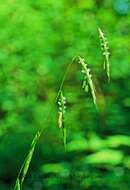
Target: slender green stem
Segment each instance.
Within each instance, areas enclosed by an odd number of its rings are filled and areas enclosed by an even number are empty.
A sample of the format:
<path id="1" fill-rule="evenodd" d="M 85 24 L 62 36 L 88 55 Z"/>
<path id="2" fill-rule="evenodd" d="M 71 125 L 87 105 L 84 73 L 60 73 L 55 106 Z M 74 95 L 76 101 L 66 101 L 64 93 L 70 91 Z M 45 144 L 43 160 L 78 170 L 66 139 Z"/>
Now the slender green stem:
<path id="1" fill-rule="evenodd" d="M 14 189 L 14 190 L 18 190 L 16 189 L 17 187 L 17 183 L 18 181 L 21 189 L 23 184 L 23 183 L 26 176 L 27 175 L 21 177 L 21 175 L 23 172 L 25 166 L 27 162 L 28 157 L 30 153 L 30 148 L 29 151 L 23 163 L 17 176 L 16 183 Z M 74 58 L 68 65 L 66 69 L 60 85 L 57 95 L 56 94 L 55 102 L 57 102 L 57 100 L 62 89 L 67 75 L 70 68 L 74 61 Z M 31 158 L 27 168 L 26 175 L 28 170 L 28 169 L 32 158 L 35 147 L 40 137 L 45 130 L 45 129 L 46 128 L 40 130 L 40 131 L 38 130 L 35 135 L 32 141 L 31 145 L 31 147 L 36 137 L 38 136 L 38 137 L 35 142 L 35 145 L 34 145 Z M 47 121 L 49 117 L 52 110 L 52 106 L 51 109 L 50 108 L 47 118 L 46 116 L 46 121 Z M 22 180 L 19 179 L 21 178 Z"/>

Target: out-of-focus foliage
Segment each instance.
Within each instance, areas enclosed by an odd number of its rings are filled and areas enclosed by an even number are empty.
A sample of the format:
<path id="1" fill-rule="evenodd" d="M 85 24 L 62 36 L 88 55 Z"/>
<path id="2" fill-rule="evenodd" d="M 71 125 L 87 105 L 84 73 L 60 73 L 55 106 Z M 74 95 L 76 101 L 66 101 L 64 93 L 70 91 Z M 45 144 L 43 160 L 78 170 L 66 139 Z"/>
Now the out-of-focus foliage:
<path id="1" fill-rule="evenodd" d="M 56 0 L 0 0 L 0 190 L 8 190 L 12 189 L 21 164 L 29 150 L 29 146 L 35 133 L 39 129 L 45 129 L 35 152 L 25 185 L 25 189 L 32 190 L 54 190 L 79 189 L 83 190 L 88 189 L 95 190 L 99 189 L 106 190 L 130 190 L 130 123 L 129 119 L 130 103 L 130 39 L 130 0 L 124 0 Z M 81 69 L 75 61 L 70 68 L 65 82 L 64 93 L 68 100 L 65 123 L 67 130 L 67 151 L 64 152 L 62 137 L 57 125 L 57 111 L 54 100 L 66 67 L 77 54 L 86 58 L 93 74 L 94 82 L 96 87 L 98 106 L 98 112 L 94 106 L 90 94 L 85 93 L 82 88 L 82 80 Z M 102 28 L 106 35 L 110 46 L 111 83 L 108 86 L 103 66 L 103 60 L 98 33 L 98 27 Z"/>

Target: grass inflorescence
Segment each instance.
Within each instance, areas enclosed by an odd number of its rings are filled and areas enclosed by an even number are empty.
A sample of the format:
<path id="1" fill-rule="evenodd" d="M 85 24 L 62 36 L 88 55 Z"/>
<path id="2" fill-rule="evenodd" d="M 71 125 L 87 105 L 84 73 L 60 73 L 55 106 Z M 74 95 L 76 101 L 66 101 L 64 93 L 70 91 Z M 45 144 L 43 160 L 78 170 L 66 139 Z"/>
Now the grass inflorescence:
<path id="1" fill-rule="evenodd" d="M 64 121 L 65 117 L 66 105 L 66 100 L 65 96 L 64 96 L 62 91 L 60 91 L 59 95 L 58 104 L 59 110 L 58 115 L 59 113 L 58 120 L 58 125 L 61 130 L 62 130 L 63 138 L 64 146 L 66 150 L 66 129 Z"/>
<path id="2" fill-rule="evenodd" d="M 86 93 L 86 90 L 87 92 L 89 87 L 92 95 L 92 96 L 94 104 L 96 107 L 97 109 L 97 103 L 95 89 L 92 78 L 92 73 L 91 75 L 90 70 L 87 64 L 88 63 L 86 63 L 84 58 L 79 57 L 79 63 L 81 64 L 82 68 L 81 72 L 82 72 L 84 76 L 83 85 L 82 86 Z"/>
<path id="3" fill-rule="evenodd" d="M 98 28 L 100 41 L 101 43 L 101 48 L 103 53 L 104 59 L 104 69 L 105 69 L 107 74 L 108 82 L 110 82 L 110 65 L 109 58 L 110 54 L 109 50 L 108 41 L 105 35 L 100 28 Z"/>
<path id="4" fill-rule="evenodd" d="M 66 132 L 65 119 L 66 103 L 66 99 L 63 93 L 63 89 L 64 83 L 70 67 L 72 64 L 77 62 L 81 65 L 82 69 L 81 71 L 83 75 L 82 87 L 86 93 L 89 89 L 90 91 L 92 96 L 93 102 L 96 108 L 97 108 L 97 100 L 95 87 L 93 82 L 92 75 L 89 68 L 87 63 L 84 58 L 83 58 L 79 56 L 77 57 L 75 57 L 69 64 L 66 69 L 64 74 L 60 85 L 59 90 L 56 96 L 55 101 L 58 105 L 59 110 L 58 113 L 58 125 L 61 130 L 62 130 L 63 138 L 63 143 L 66 151 Z M 23 184 L 25 179 L 27 175 L 28 170 L 33 156 L 36 145 L 40 137 L 44 130 L 42 129 L 39 131 L 38 131 L 34 137 L 32 142 L 28 153 L 22 165 L 17 177 L 15 184 L 14 190 L 22 190 Z M 110 56 L 109 50 L 108 43 L 107 39 L 104 34 L 100 28 L 98 28 L 101 42 L 102 52 L 103 50 L 103 55 L 105 58 L 104 63 L 104 67 L 106 71 L 108 80 L 109 83 L 110 81 L 110 71 L 109 54 Z M 49 118 L 49 114 L 52 112 L 50 110 L 47 118 Z M 78 57 L 78 61 L 75 62 L 75 59 L 76 61 Z"/>

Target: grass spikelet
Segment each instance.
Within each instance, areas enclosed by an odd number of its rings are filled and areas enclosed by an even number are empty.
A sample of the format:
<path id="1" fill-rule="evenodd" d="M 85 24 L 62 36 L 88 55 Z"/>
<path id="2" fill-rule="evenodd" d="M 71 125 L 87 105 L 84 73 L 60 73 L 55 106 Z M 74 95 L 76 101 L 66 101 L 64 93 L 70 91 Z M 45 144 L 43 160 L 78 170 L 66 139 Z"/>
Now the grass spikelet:
<path id="1" fill-rule="evenodd" d="M 30 164 L 30 163 L 32 159 L 33 154 L 35 149 L 36 144 L 40 136 L 40 134 L 41 133 L 37 132 L 31 144 L 31 146 L 28 154 L 25 159 L 18 175 L 14 189 L 15 190 L 21 190 L 22 186 L 28 171 Z"/>
<path id="2" fill-rule="evenodd" d="M 89 88 L 86 75 L 85 75 L 83 79 L 82 87 L 86 93 L 87 92 L 88 92 L 89 89 L 87 88 Z"/>
<path id="3" fill-rule="evenodd" d="M 90 73 L 90 69 L 88 67 L 87 63 L 85 63 L 85 60 L 83 58 L 79 57 L 79 63 L 81 64 L 82 68 L 82 72 L 84 76 L 83 82 L 82 86 L 86 93 L 87 91 L 88 93 L 88 86 L 90 89 L 94 104 L 96 107 L 97 109 L 97 105 L 96 96 L 95 89 L 92 79 L 92 75 Z"/>
<path id="4" fill-rule="evenodd" d="M 58 104 L 59 110 L 58 115 L 59 113 L 58 120 L 58 125 L 59 127 L 62 131 L 63 137 L 63 141 L 65 149 L 66 149 L 66 129 L 64 123 L 64 118 L 66 107 L 66 99 L 63 94 L 61 90 L 59 94 Z"/>
<path id="5" fill-rule="evenodd" d="M 108 41 L 106 37 L 100 28 L 98 28 L 100 41 L 101 43 L 101 48 L 103 53 L 104 59 L 105 57 L 104 62 L 104 69 L 105 69 L 107 74 L 108 82 L 110 82 L 110 65 L 109 58 L 110 54 L 109 50 Z"/>

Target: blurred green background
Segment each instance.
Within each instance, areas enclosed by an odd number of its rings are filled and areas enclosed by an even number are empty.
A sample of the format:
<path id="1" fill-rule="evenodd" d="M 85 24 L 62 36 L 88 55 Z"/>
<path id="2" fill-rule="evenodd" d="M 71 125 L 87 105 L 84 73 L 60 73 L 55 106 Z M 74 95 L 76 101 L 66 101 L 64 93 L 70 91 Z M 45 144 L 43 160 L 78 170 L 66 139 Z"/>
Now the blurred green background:
<path id="1" fill-rule="evenodd" d="M 17 174 L 29 148 L 30 143 L 36 131 L 40 129 L 45 129 L 37 146 L 24 187 L 25 190 L 84 190 L 88 189 L 95 190 L 99 189 L 104 190 L 130 190 L 130 79 L 130 0 L 36 0 L 0 0 L 0 190 L 12 190 Z M 80 69 L 76 61 L 69 70 L 64 87 L 64 93 L 68 101 L 66 115 L 67 141 L 67 152 L 64 151 L 62 135 L 57 125 L 57 108 L 54 101 L 58 89 L 65 70 L 67 66 L 76 54 L 88 59 L 87 60 L 92 72 L 96 88 L 99 107 L 98 111 L 94 108 L 90 93 L 85 94 L 81 87 L 82 83 L 82 77 Z M 111 68 L 111 83 L 107 84 L 106 77 L 103 68 L 103 60 L 98 33 L 98 27 L 102 28 L 108 38 L 111 56 L 110 60 Z"/>

